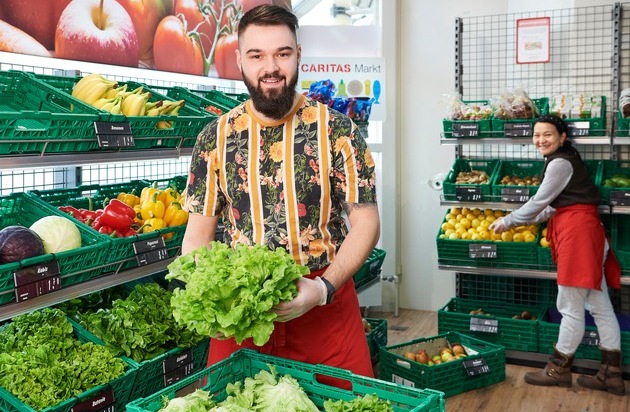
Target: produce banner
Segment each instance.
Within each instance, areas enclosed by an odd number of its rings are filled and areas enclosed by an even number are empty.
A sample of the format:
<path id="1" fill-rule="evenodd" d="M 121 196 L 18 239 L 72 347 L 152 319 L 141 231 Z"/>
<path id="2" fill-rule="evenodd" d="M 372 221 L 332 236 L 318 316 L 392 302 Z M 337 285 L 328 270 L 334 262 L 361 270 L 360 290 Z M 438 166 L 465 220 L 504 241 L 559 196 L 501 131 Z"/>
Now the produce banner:
<path id="1" fill-rule="evenodd" d="M 260 4 L 275 4 L 290 8 L 290 0 L 1 0 L 0 5 L 0 51 L 115 65 L 144 68 L 172 72 L 240 80 L 241 74 L 236 65 L 235 51 L 237 47 L 236 25 L 244 13 Z"/>
<path id="2" fill-rule="evenodd" d="M 299 68 L 300 72 L 300 78 L 299 87 L 301 92 L 307 93 L 314 82 L 329 80 L 334 84 L 335 93 L 334 97 L 361 98 L 373 99 L 369 120 L 381 121 L 385 120 L 385 80 L 386 76 L 385 67 L 385 59 L 377 57 L 351 57 L 347 58 L 335 57 L 326 58 L 322 57 L 302 57 Z"/>

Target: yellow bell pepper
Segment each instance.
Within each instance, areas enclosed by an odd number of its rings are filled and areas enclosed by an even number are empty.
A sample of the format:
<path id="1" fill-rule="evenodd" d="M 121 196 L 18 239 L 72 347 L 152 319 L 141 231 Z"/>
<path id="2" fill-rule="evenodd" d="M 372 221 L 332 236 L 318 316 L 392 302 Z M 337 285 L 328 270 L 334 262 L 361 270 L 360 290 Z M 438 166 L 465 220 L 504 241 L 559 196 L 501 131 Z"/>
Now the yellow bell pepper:
<path id="1" fill-rule="evenodd" d="M 117 199 L 130 206 L 133 207 L 140 203 L 140 198 L 136 195 L 134 194 L 135 190 L 134 190 L 130 193 L 122 192 L 117 195 Z"/>
<path id="2" fill-rule="evenodd" d="M 152 182 L 154 183 L 150 186 L 143 188 L 140 195 L 140 203 L 142 203 L 147 200 L 151 198 L 155 192 L 156 193 L 158 191 L 158 187 L 157 182 Z"/>
<path id="3" fill-rule="evenodd" d="M 133 220 L 137 223 L 141 225 L 143 225 L 142 224 L 144 220 L 142 217 L 141 211 L 142 209 L 142 205 L 140 204 L 136 204 L 133 208 L 136 213 L 136 218 Z"/>
<path id="4" fill-rule="evenodd" d="M 159 218 L 150 218 L 152 219 L 145 220 L 145 221 L 142 228 L 142 232 L 145 233 L 154 231 L 165 228 L 167 226 L 166 225 L 163 219 Z"/>
<path id="5" fill-rule="evenodd" d="M 158 195 L 158 199 L 162 200 L 165 205 L 166 209 L 167 208 L 174 202 L 178 201 L 179 195 L 175 189 L 171 187 L 168 187 L 162 191 L 162 196 Z"/>
<path id="6" fill-rule="evenodd" d="M 156 218 L 161 219 L 164 217 L 165 209 L 164 203 L 157 199 L 158 193 L 154 192 L 151 198 L 148 199 L 143 202 L 141 208 L 141 216 L 145 221 L 152 218 Z"/>
<path id="7" fill-rule="evenodd" d="M 175 226 L 179 226 L 187 223 L 188 219 L 188 212 L 187 212 L 181 208 L 181 204 L 178 202 L 172 202 L 167 208 L 164 215 L 164 220 L 169 227 Z"/>

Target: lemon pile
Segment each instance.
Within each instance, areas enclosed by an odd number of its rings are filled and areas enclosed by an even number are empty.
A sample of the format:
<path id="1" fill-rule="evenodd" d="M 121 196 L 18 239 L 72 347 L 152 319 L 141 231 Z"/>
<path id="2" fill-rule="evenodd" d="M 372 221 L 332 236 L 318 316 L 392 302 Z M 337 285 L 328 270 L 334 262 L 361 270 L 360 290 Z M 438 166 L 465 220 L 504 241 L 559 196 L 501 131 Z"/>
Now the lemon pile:
<path id="1" fill-rule="evenodd" d="M 449 210 L 441 226 L 441 231 L 438 238 L 453 240 L 487 240 L 499 242 L 536 242 L 538 231 L 538 225 L 525 225 L 516 227 L 500 234 L 495 233 L 494 231 L 489 229 L 490 224 L 500 217 L 507 216 L 510 212 L 500 210 L 473 208 L 460 208 L 456 207 Z"/>

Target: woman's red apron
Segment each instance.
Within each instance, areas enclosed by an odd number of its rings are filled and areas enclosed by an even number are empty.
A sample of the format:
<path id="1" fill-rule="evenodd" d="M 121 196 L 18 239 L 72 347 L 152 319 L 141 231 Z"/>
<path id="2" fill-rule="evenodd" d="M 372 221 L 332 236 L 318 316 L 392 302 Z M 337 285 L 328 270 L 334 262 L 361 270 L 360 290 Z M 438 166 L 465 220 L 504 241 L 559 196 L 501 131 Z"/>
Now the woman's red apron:
<path id="1" fill-rule="evenodd" d="M 301 317 L 285 322 L 276 322 L 270 340 L 261 347 L 254 345 L 251 338 L 237 345 L 234 339 L 211 339 L 208 361 L 208 365 L 212 365 L 228 357 L 240 348 L 249 348 L 265 354 L 312 364 L 323 364 L 344 369 L 363 376 L 374 377 L 369 350 L 362 322 L 359 304 L 353 280 L 351 279 L 337 290 L 334 301 L 328 305 L 315 307 Z M 317 377 L 321 382 L 346 389 L 351 389 L 351 383 L 328 377 Z M 306 276 L 310 278 L 321 275 L 324 270 L 318 270 Z"/>
<path id="2" fill-rule="evenodd" d="M 557 273 L 557 283 L 563 286 L 578 287 L 601 290 L 602 272 L 602 266 L 604 266 L 607 285 L 612 288 L 620 288 L 620 279 L 621 271 L 614 252 L 610 248 L 605 262 L 603 262 L 604 244 L 606 234 L 597 210 L 597 205 L 577 204 L 556 209 L 557 213 L 549 220 L 546 238 L 551 243 L 552 257 L 558 268 Z"/>

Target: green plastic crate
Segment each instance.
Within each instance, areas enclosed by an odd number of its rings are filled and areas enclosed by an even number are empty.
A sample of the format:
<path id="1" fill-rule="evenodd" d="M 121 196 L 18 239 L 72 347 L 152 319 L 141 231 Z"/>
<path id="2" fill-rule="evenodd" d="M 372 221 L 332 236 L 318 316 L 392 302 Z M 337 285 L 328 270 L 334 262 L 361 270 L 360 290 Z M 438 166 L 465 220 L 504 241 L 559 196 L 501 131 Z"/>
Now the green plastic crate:
<path id="1" fill-rule="evenodd" d="M 0 72 L 0 144 L 0 155 L 37 154 L 83 152 L 99 148 L 93 123 L 99 119 L 97 111 L 61 91 L 38 80 L 32 75 L 17 71 Z"/>
<path id="2" fill-rule="evenodd" d="M 530 124 L 532 134 L 526 134 L 521 137 L 531 137 L 533 134 L 533 128 L 537 118 L 529 119 L 513 119 L 507 120 L 492 118 L 492 131 L 494 137 L 504 137 L 505 125 L 508 124 Z M 539 111 L 540 115 L 547 115 L 549 110 L 549 97 L 543 97 L 541 98 L 533 99 L 533 101 Z"/>
<path id="3" fill-rule="evenodd" d="M 225 92 L 225 96 L 226 95 L 231 98 L 237 100 L 242 103 L 243 102 L 247 101 L 250 97 L 248 93 L 242 92 L 244 93 L 235 93 Z"/>
<path id="4" fill-rule="evenodd" d="M 204 382 L 201 389 L 210 392 L 215 400 L 220 402 L 227 397 L 226 388 L 229 383 L 242 382 L 248 377 L 253 377 L 262 370 L 269 370 L 269 366 L 273 366 L 278 374 L 283 375 L 287 374 L 295 378 L 319 409 L 327 399 L 338 400 L 351 400 L 358 396 L 376 394 L 379 398 L 390 401 L 395 412 L 411 411 L 416 412 L 437 412 L 444 411 L 443 393 L 432 390 L 422 390 L 407 388 L 387 382 L 353 374 L 347 370 L 321 365 L 314 365 L 257 353 L 253 350 L 241 349 L 227 358 L 167 388 L 149 396 L 133 401 L 127 405 L 127 412 L 155 412 L 161 409 L 163 397 L 171 399 L 177 396 L 175 392 L 199 381 Z M 317 374 L 345 380 L 352 384 L 352 390 L 344 390 L 318 382 Z"/>
<path id="5" fill-rule="evenodd" d="M 622 271 L 622 275 L 626 276 L 630 276 L 630 216 L 616 214 L 612 216 L 611 242 Z"/>
<path id="6" fill-rule="evenodd" d="M 596 183 L 598 187 L 602 200 L 608 203 L 611 201 L 611 192 L 619 190 L 620 191 L 630 192 L 630 186 L 610 187 L 604 185 L 606 180 L 618 175 L 626 176 L 630 182 L 630 160 L 603 160 L 601 163 L 600 179 Z"/>
<path id="7" fill-rule="evenodd" d="M 545 307 L 541 306 L 519 305 L 508 304 L 504 302 L 471 300 L 458 298 L 452 298 L 445 306 L 438 310 L 438 330 L 440 334 L 449 331 L 454 331 L 467 334 L 482 340 L 502 345 L 507 349 L 534 352 L 538 352 L 538 325 L 545 312 Z M 497 323 L 494 330 L 478 330 L 478 326 L 474 324 L 488 320 L 492 323 Z M 532 316 L 531 320 L 516 319 L 512 317 L 521 313 L 528 310 Z M 484 314 L 471 314 L 472 310 L 482 309 Z"/>
<path id="8" fill-rule="evenodd" d="M 501 276 L 484 274 L 456 273 L 456 296 L 463 299 L 472 300 L 503 302 L 514 305 L 537 306 L 545 306 L 555 303 L 557 295 L 557 285 L 555 279 L 548 279 L 528 278 L 509 276 Z"/>
<path id="9" fill-rule="evenodd" d="M 596 136 L 607 136 L 606 115 L 606 96 L 601 96 L 601 117 L 583 118 L 564 118 L 565 123 L 571 124 L 572 123 L 581 123 L 588 122 L 588 133 L 584 136 L 580 137 Z M 571 137 L 570 126 L 569 128 L 569 137 Z M 582 130 L 582 128 L 580 127 L 577 129 Z M 579 137 L 581 136 L 574 136 Z"/>
<path id="10" fill-rule="evenodd" d="M 549 247 L 545 247 L 539 246 L 538 251 L 538 256 L 539 266 L 540 270 L 553 271 L 557 271 L 557 265 L 553 262 L 551 248 Z"/>
<path id="11" fill-rule="evenodd" d="M 0 386 L 0 411 L 35 412 L 71 412 L 76 404 L 82 402 L 98 397 L 99 394 L 110 389 L 113 393 L 114 399 L 113 405 L 117 411 L 123 411 L 126 404 L 133 400 L 132 393 L 133 386 L 137 375 L 137 370 L 128 358 L 120 357 L 128 366 L 125 374 L 104 385 L 100 385 L 76 396 L 68 399 L 58 404 L 39 411 L 27 405 L 5 389 Z M 79 341 L 85 343 L 90 341 L 81 330 L 74 328 L 75 336 Z"/>
<path id="12" fill-rule="evenodd" d="M 617 128 L 615 131 L 615 136 L 618 137 L 629 137 L 630 135 L 630 117 L 626 118 L 623 117 L 622 112 L 618 110 L 617 113 Z"/>
<path id="13" fill-rule="evenodd" d="M 502 196 L 503 189 L 524 189 L 523 196 L 532 197 L 537 191 L 540 185 L 511 185 L 501 184 L 501 180 L 507 176 L 522 178 L 535 176 L 541 178 L 544 165 L 544 161 L 540 160 L 504 160 L 500 161 L 493 179 L 491 183 L 492 187 L 492 195 L 496 200 L 507 201 Z M 525 202 L 527 199 L 523 199 Z"/>
<path id="14" fill-rule="evenodd" d="M 133 246 L 134 242 L 154 239 L 163 236 L 165 240 L 165 244 L 169 257 L 175 257 L 180 252 L 186 225 L 167 227 L 154 231 L 121 238 L 113 238 L 99 233 L 95 230 L 70 216 L 67 217 L 72 220 L 79 226 L 83 227 L 100 238 L 109 240 L 109 249 L 103 269 L 103 273 L 116 273 L 133 268 L 138 266 Z M 91 197 L 95 209 L 101 207 L 106 198 L 115 198 L 119 192 L 134 192 L 139 196 L 143 188 L 150 186 L 149 182 L 142 180 L 135 180 L 118 184 L 97 185 L 99 184 L 85 185 L 73 188 L 42 190 L 32 190 L 29 195 L 40 198 L 47 210 L 56 210 L 60 206 L 68 205 L 80 208 L 87 208 L 89 203 L 87 196 Z"/>
<path id="15" fill-rule="evenodd" d="M 13 273 L 18 270 L 33 265 L 43 264 L 55 260 L 59 263 L 60 275 L 60 284 L 62 288 L 92 279 L 102 274 L 102 268 L 105 263 L 110 245 L 109 240 L 100 236 L 83 224 L 77 224 L 81 237 L 82 247 L 54 254 L 46 254 L 25 259 L 19 262 L 0 265 L 0 304 L 16 301 Z M 23 193 L 14 193 L 7 196 L 0 197 L 0 228 L 15 225 L 29 227 L 38 220 L 49 215 L 67 217 L 67 215 L 57 210 L 51 210 L 41 201 Z"/>
<path id="16" fill-rule="evenodd" d="M 386 346 L 388 341 L 388 337 L 387 320 L 385 319 L 365 318 L 371 327 L 371 332 L 366 333 L 366 337 L 372 361 L 373 364 L 378 363 L 380 351 L 379 348 L 382 346 Z"/>
<path id="17" fill-rule="evenodd" d="M 243 94 L 229 95 L 221 91 L 217 90 L 190 90 L 190 92 L 212 102 L 212 104 L 218 104 L 223 107 L 229 110 L 234 108 L 238 106 L 249 98 L 249 94 Z"/>
<path id="18" fill-rule="evenodd" d="M 381 347 L 380 360 L 380 379 L 412 387 L 438 390 L 445 393 L 445 397 L 453 396 L 470 390 L 482 388 L 505 380 L 505 348 L 499 345 L 482 341 L 468 335 L 455 332 L 446 332 L 434 336 L 421 338 L 391 346 Z M 403 356 L 405 352 L 416 352 L 421 349 L 425 349 L 430 354 L 437 348 L 446 346 L 457 342 L 463 345 L 468 353 L 467 357 L 453 361 L 431 366 L 412 361 Z M 469 375 L 463 361 L 471 361 L 482 362 L 482 358 L 488 368 L 487 372 L 474 375 Z"/>
<path id="19" fill-rule="evenodd" d="M 441 265 L 481 267 L 504 268 L 527 269 L 538 269 L 538 244 L 540 237 L 540 230 L 534 242 L 497 242 L 490 240 L 479 240 L 451 239 L 439 237 L 445 234 L 440 225 L 436 238 L 438 262 Z M 480 257 L 472 258 L 470 255 L 470 249 L 472 244 L 477 245 L 494 245 L 496 248 L 496 257 Z"/>
<path id="20" fill-rule="evenodd" d="M 492 127 L 492 122 L 491 117 L 487 119 L 477 120 L 451 120 L 443 119 L 443 134 L 445 138 L 457 138 L 457 136 L 453 136 L 453 131 L 454 125 L 476 125 L 478 129 L 478 136 L 471 136 L 471 138 L 481 138 L 492 137 L 491 129 Z M 470 104 L 477 103 L 486 105 L 490 105 L 488 100 L 472 100 L 470 101 L 464 101 L 465 104 Z"/>
<path id="21" fill-rule="evenodd" d="M 357 289 L 367 284 L 371 281 L 379 276 L 382 270 L 382 266 L 386 255 L 386 251 L 376 248 L 374 248 L 367 260 L 354 276 L 355 288 Z"/>
<path id="22" fill-rule="evenodd" d="M 478 188 L 481 194 L 481 198 L 475 200 L 480 201 L 492 201 L 492 182 L 499 166 L 499 160 L 489 160 L 477 159 L 479 160 L 457 158 L 443 181 L 443 191 L 445 200 L 459 200 L 457 194 L 459 188 L 462 190 L 466 188 Z M 468 184 L 456 183 L 456 178 L 460 172 L 468 172 L 473 171 L 483 171 L 487 173 L 489 177 L 487 183 L 479 184 Z"/>

